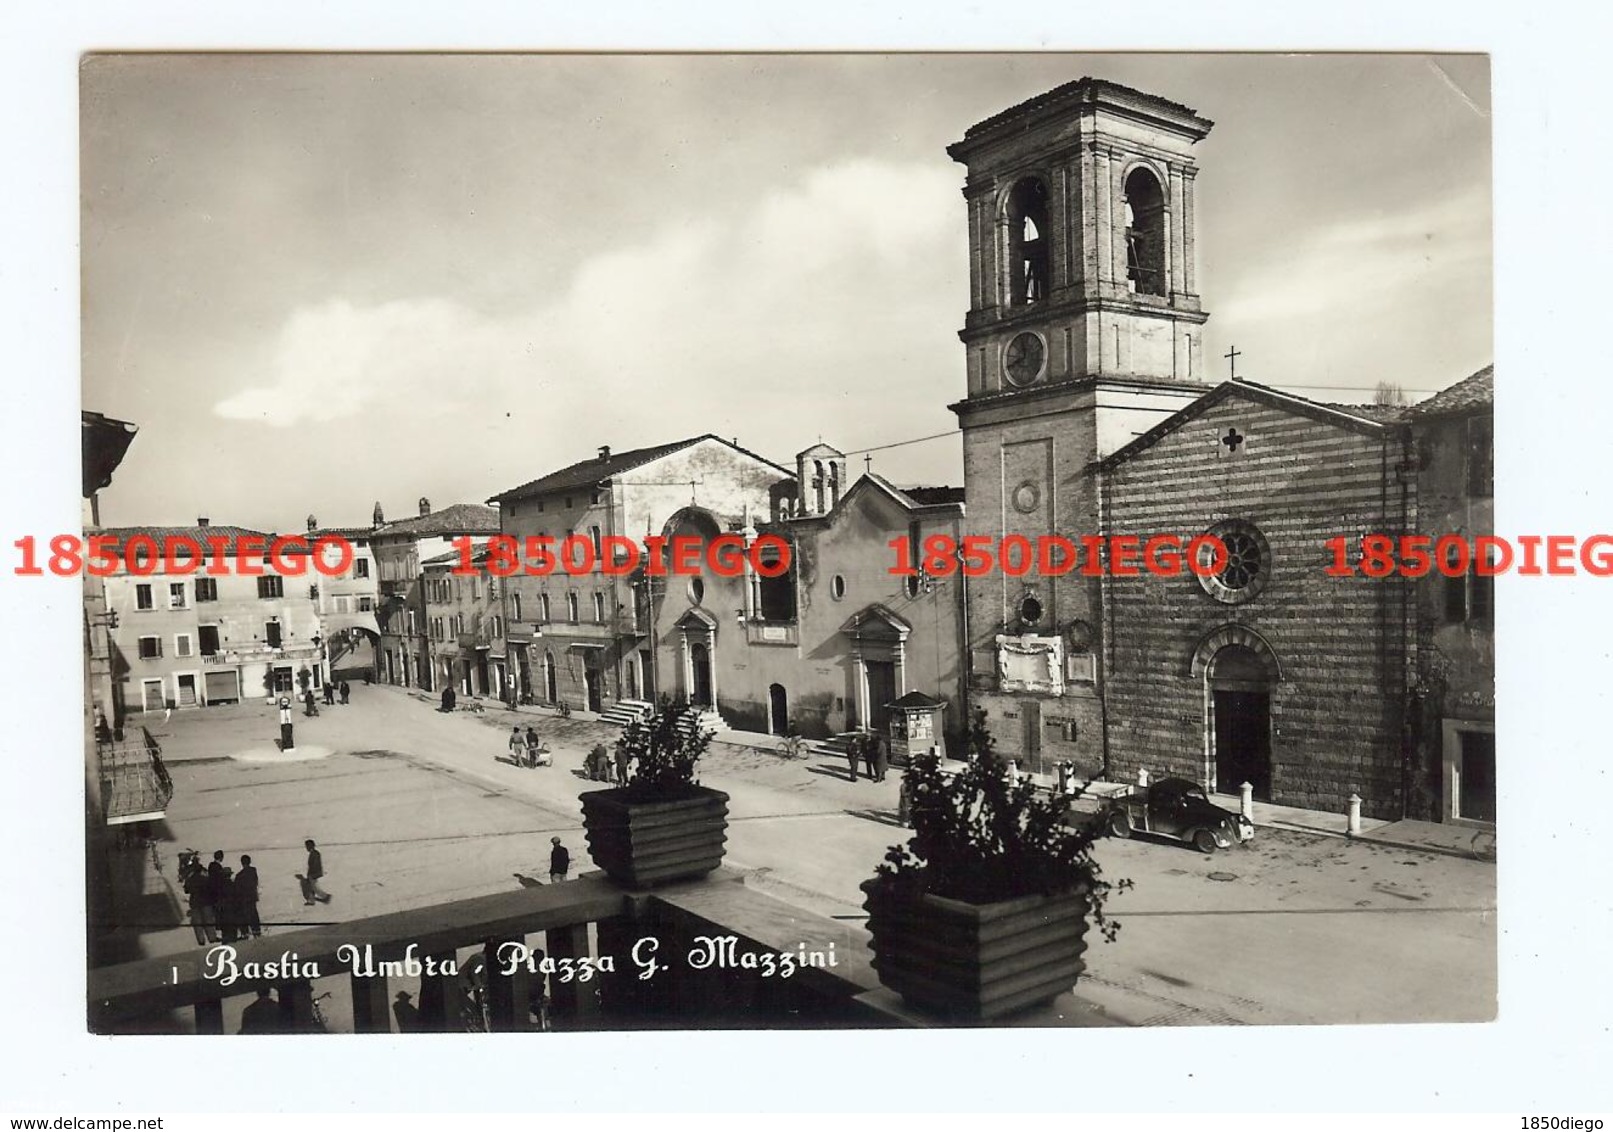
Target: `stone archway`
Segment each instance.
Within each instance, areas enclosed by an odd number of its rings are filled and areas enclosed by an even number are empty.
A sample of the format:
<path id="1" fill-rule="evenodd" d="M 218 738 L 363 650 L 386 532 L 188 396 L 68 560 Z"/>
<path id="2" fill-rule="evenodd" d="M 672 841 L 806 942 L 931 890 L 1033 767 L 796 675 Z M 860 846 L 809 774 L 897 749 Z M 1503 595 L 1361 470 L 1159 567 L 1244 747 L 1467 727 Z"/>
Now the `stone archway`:
<path id="1" fill-rule="evenodd" d="M 1206 782 L 1220 793 L 1237 794 L 1246 781 L 1251 787 L 1255 800 L 1272 801 L 1274 780 L 1271 738 L 1271 699 L 1274 687 L 1284 679 L 1276 652 L 1259 633 L 1245 625 L 1227 624 L 1205 635 L 1191 653 L 1189 674 L 1204 681 L 1205 711 L 1204 721 Z"/>

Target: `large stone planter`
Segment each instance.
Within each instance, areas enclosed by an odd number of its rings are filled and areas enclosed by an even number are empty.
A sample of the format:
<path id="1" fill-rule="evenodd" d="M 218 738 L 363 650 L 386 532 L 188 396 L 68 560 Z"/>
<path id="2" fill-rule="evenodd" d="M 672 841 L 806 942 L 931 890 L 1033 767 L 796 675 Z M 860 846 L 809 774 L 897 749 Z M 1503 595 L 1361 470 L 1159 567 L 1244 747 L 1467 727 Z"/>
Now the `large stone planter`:
<path id="1" fill-rule="evenodd" d="M 717 868 L 724 856 L 728 794 L 698 786 L 688 796 L 670 801 L 630 801 L 624 788 L 585 792 L 580 796 L 589 851 L 594 863 L 616 882 L 633 887 L 648 887 L 669 881 L 700 876 Z"/>
<path id="2" fill-rule="evenodd" d="M 950 1017 L 977 1020 L 993 1019 L 1050 1000 L 1071 989 L 1085 969 L 1084 954 L 1090 906 L 1085 890 L 1051 896 L 1031 896 L 978 906 L 927 894 L 916 897 L 894 894 L 872 879 L 863 884 L 874 965 L 882 983 L 914 1007 Z"/>

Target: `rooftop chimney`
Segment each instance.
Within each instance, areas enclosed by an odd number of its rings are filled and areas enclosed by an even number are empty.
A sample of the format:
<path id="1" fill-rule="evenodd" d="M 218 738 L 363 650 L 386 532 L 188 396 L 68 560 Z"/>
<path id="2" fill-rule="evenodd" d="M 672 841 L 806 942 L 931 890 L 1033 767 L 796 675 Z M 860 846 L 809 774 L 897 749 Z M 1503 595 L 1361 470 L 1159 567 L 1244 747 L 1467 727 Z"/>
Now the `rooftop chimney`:
<path id="1" fill-rule="evenodd" d="M 372 517 L 372 526 L 379 529 L 384 523 L 384 516 L 381 503 L 377 501 L 374 506 Z"/>
<path id="2" fill-rule="evenodd" d="M 317 528 L 317 520 L 315 515 L 312 514 L 308 515 L 306 520 L 307 530 L 310 533 L 314 532 Z"/>
<path id="3" fill-rule="evenodd" d="M 418 502 L 419 515 L 423 517 L 429 514 L 431 509 L 428 497 L 421 496 Z"/>
<path id="4" fill-rule="evenodd" d="M 598 447 L 598 460 L 601 462 L 606 462 L 610 460 L 611 456 L 611 448 L 607 445 Z"/>
<path id="5" fill-rule="evenodd" d="M 199 527 L 207 527 L 210 525 L 210 521 L 208 517 L 202 516 L 203 517 L 198 517 L 196 525 Z"/>

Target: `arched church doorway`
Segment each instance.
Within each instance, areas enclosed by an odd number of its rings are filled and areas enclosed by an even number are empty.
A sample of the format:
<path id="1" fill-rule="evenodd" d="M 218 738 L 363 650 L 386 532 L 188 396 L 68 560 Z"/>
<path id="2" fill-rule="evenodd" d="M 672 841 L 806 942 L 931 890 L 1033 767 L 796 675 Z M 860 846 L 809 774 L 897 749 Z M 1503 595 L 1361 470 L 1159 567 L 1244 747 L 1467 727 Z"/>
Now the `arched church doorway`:
<path id="1" fill-rule="evenodd" d="M 1229 644 L 1213 654 L 1208 670 L 1216 791 L 1236 795 L 1244 782 L 1251 783 L 1254 799 L 1270 801 L 1272 784 L 1270 702 L 1270 674 L 1263 658 L 1245 645 Z"/>
<path id="2" fill-rule="evenodd" d="M 710 654 L 705 644 L 700 642 L 692 642 L 690 646 L 691 690 L 691 702 L 695 707 L 712 708 L 712 679 Z"/>
<path id="3" fill-rule="evenodd" d="M 781 684 L 773 683 L 769 689 L 769 730 L 771 734 L 783 736 L 788 733 L 788 719 L 786 690 Z"/>

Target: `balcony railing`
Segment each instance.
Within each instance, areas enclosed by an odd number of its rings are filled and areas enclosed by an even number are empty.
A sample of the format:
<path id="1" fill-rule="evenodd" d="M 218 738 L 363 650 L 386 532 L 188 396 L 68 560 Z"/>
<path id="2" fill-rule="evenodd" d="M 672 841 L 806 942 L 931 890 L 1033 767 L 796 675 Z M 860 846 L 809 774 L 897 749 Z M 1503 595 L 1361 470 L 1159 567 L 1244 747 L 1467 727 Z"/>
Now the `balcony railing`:
<path id="1" fill-rule="evenodd" d="M 438 1032 L 471 1029 L 515 1031 L 535 1028 L 530 1005 L 545 997 L 554 1029 L 635 1029 L 673 1025 L 758 1028 L 874 1027 L 922 1024 L 877 982 L 862 926 L 805 912 L 745 885 L 743 874 L 725 867 L 709 877 L 645 893 L 622 889 L 600 875 L 273 935 L 91 970 L 88 979 L 90 1026 L 95 1033 L 225 1032 L 225 1001 L 270 986 L 277 992 L 276 1031 L 389 1032 L 395 983 L 418 981 L 419 1029 Z M 296 955 L 296 968 L 272 976 L 224 982 L 226 945 L 237 971 Z M 484 970 L 474 1016 L 466 1010 L 463 971 L 480 956 Z M 534 972 L 517 960 L 540 951 L 573 974 Z M 344 1018 L 314 1006 L 326 998 L 352 1003 Z M 743 963 L 746 955 L 773 956 L 773 970 Z M 702 967 L 697 962 L 714 949 L 719 961 Z M 782 977 L 783 956 L 791 957 L 791 974 Z M 586 959 L 589 978 L 576 977 Z"/>

